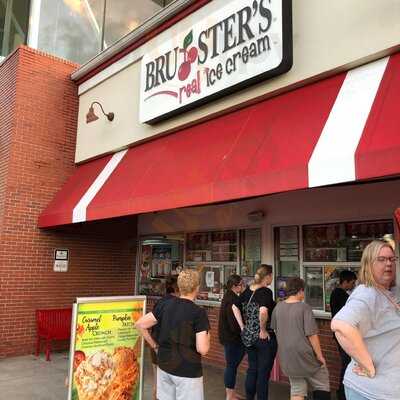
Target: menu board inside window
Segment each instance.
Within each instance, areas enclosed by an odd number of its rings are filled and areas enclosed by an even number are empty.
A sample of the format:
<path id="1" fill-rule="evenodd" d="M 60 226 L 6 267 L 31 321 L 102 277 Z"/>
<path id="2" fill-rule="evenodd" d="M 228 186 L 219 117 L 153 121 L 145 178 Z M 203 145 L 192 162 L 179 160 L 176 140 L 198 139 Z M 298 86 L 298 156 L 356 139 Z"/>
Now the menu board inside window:
<path id="1" fill-rule="evenodd" d="M 365 247 L 373 240 L 385 240 L 389 242 L 394 246 L 394 229 L 392 221 L 388 220 L 384 221 L 358 222 L 317 225 L 303 226 L 304 256 L 304 262 L 360 262 L 362 253 Z"/>
<path id="2" fill-rule="evenodd" d="M 256 270 L 261 263 L 261 230 L 262 229 L 258 228 L 250 229 L 244 229 L 240 230 L 241 254 L 241 276 L 254 276 Z"/>
<path id="3" fill-rule="evenodd" d="M 348 238 L 348 262 L 358 262 L 361 260 L 361 256 L 364 249 L 371 241 L 377 239 L 389 241 L 394 246 L 394 227 L 392 221 L 376 221 L 372 222 L 355 222 L 346 224 L 346 234 Z"/>
<path id="4" fill-rule="evenodd" d="M 277 228 L 274 230 L 276 254 L 276 260 L 278 267 L 278 276 L 282 277 L 299 276 L 300 272 L 299 253 L 299 249 L 298 226 L 286 226 Z"/>
<path id="5" fill-rule="evenodd" d="M 277 227 L 274 229 L 275 249 L 275 263 L 277 267 L 276 278 L 276 294 L 278 299 L 284 299 L 286 296 L 286 284 L 289 278 L 295 276 L 300 276 L 299 243 L 299 231 L 297 226 L 286 226 L 282 227 Z"/>
<path id="6" fill-rule="evenodd" d="M 304 248 L 304 260 L 308 262 L 324 262 L 328 261 L 332 262 L 347 261 L 347 244 L 345 228 L 345 224 L 328 224 L 326 225 L 318 225 L 306 226 L 303 228 Z"/>
<path id="7" fill-rule="evenodd" d="M 237 238 L 237 231 L 233 230 L 227 231 L 201 232 L 187 234 L 186 243 L 186 262 L 237 262 L 238 247 Z"/>

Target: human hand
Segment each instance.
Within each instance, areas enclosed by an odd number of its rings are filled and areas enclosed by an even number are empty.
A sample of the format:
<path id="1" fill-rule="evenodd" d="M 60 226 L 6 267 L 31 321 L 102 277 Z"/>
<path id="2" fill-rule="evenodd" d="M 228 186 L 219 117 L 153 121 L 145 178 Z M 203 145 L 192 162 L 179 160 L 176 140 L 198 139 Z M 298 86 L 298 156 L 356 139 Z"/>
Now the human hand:
<path id="1" fill-rule="evenodd" d="M 259 338 L 262 340 L 269 340 L 270 338 L 270 337 L 267 331 L 262 329 L 261 331 L 260 329 Z"/>
<path id="2" fill-rule="evenodd" d="M 371 378 L 374 378 L 375 374 L 376 374 L 375 367 L 372 365 L 367 368 L 368 367 L 364 367 L 359 364 L 356 364 L 352 371 L 357 375 L 359 376 L 363 376 Z"/>
<path id="3" fill-rule="evenodd" d="M 322 356 L 324 355 L 321 355 L 317 357 L 318 361 L 320 361 L 321 364 L 325 366 L 326 366 L 326 361 L 324 357 Z"/>

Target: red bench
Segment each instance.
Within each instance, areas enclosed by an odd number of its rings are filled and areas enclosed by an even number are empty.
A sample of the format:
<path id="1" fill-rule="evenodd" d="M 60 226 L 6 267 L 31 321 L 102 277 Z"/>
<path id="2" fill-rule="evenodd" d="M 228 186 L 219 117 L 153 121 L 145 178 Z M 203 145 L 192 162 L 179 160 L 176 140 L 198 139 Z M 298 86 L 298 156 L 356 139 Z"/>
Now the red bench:
<path id="1" fill-rule="evenodd" d="M 45 340 L 45 346 L 46 360 L 50 362 L 51 342 L 53 340 L 69 340 L 71 331 L 72 309 L 68 308 L 69 309 L 48 309 L 36 310 L 37 339 L 36 350 L 36 356 L 39 356 L 41 344 L 41 340 Z"/>

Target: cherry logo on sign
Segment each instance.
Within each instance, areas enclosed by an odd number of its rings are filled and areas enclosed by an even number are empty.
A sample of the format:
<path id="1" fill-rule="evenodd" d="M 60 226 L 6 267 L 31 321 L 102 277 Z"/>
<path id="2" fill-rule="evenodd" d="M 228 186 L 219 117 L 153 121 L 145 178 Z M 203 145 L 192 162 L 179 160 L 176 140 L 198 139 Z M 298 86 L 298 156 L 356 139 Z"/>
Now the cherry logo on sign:
<path id="1" fill-rule="evenodd" d="M 190 74 L 191 70 L 191 66 L 196 60 L 198 56 L 198 52 L 197 48 L 193 46 L 188 51 L 188 47 L 192 44 L 193 40 L 193 30 L 185 38 L 183 44 L 183 48 L 179 51 L 184 54 L 184 60 L 180 66 L 178 72 L 178 77 L 180 81 L 186 80 Z"/>

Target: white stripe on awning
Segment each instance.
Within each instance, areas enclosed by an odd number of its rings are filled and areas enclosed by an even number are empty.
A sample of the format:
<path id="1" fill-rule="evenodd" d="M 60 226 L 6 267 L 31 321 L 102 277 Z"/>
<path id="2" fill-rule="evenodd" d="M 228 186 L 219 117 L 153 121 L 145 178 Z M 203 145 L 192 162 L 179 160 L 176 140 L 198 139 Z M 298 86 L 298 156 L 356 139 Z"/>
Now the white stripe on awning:
<path id="1" fill-rule="evenodd" d="M 124 150 L 119 152 L 115 153 L 95 180 L 80 200 L 73 210 L 73 216 L 72 221 L 73 223 L 82 222 L 86 221 L 86 213 L 87 207 L 103 186 L 106 181 L 115 169 L 126 154 L 128 150 Z"/>
<path id="2" fill-rule="evenodd" d="M 355 69 L 348 72 L 316 146 L 308 164 L 309 187 L 314 187 L 356 180 L 355 169 L 355 153 L 386 68 L 389 57 L 382 59 Z"/>

